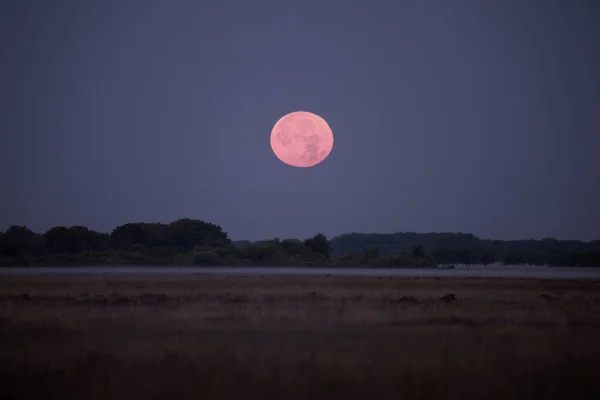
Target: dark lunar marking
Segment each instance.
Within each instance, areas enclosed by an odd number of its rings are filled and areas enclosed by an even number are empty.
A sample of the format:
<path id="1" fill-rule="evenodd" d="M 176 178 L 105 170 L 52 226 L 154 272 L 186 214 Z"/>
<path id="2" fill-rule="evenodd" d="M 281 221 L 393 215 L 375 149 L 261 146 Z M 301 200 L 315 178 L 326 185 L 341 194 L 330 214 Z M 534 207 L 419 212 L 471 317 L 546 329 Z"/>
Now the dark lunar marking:
<path id="1" fill-rule="evenodd" d="M 315 143 L 311 142 L 306 145 L 305 148 L 306 153 L 305 156 L 310 162 L 314 162 L 319 161 L 318 150 L 318 143 Z"/>
<path id="2" fill-rule="evenodd" d="M 279 130 L 276 135 L 278 140 L 283 146 L 288 147 L 291 143 L 292 139 L 290 133 L 287 132 L 283 130 Z"/>
<path id="3" fill-rule="evenodd" d="M 311 163 L 317 163 L 320 159 L 318 154 L 320 139 L 317 134 L 313 134 L 304 138 L 306 143 L 305 148 L 305 153 L 304 157 L 306 161 L 307 160 Z"/>

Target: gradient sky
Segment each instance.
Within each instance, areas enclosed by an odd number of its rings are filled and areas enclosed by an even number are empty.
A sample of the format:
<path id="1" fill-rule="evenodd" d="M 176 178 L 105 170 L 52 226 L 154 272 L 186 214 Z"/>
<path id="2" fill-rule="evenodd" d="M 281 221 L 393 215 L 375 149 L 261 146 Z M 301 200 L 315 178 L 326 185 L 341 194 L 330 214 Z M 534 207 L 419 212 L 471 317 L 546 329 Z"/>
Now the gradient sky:
<path id="1" fill-rule="evenodd" d="M 0 7 L 0 230 L 21 223 L 40 233 L 55 225 L 84 225 L 107 233 L 121 223 L 141 221 L 169 222 L 184 216 L 219 223 L 234 239 L 303 238 L 322 230 L 328 237 L 347 232 L 443 231 L 470 232 L 484 238 L 551 238 L 600 239 L 600 3 L 596 0 L 457 0 L 319 1 L 75 0 L 3 0 Z M 298 110 L 312 111 L 326 119 L 335 133 L 335 146 L 329 158 L 316 167 L 301 170 L 281 163 L 268 145 L 271 127 L 283 114 Z"/>

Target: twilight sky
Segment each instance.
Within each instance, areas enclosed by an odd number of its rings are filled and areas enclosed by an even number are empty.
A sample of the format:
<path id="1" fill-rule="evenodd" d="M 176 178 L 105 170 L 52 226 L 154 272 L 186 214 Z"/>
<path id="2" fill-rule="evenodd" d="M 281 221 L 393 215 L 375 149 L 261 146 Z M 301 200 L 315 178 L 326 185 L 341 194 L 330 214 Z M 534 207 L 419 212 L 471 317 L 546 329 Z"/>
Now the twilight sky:
<path id="1" fill-rule="evenodd" d="M 185 216 L 218 223 L 235 239 L 306 237 L 322 230 L 328 237 L 347 232 L 441 231 L 470 232 L 484 238 L 541 238 L 600 239 L 600 2 L 596 0 L 363 0 L 256 1 L 138 0 L 4 0 L 0 5 L 0 231 L 12 224 L 25 225 L 40 233 L 55 225 L 84 225 L 107 233 L 124 222 L 168 222 Z M 313 111 L 327 120 L 335 135 L 335 145 L 329 158 L 314 168 L 296 169 L 279 161 L 268 146 L 271 127 L 282 115 L 295 110 Z"/>

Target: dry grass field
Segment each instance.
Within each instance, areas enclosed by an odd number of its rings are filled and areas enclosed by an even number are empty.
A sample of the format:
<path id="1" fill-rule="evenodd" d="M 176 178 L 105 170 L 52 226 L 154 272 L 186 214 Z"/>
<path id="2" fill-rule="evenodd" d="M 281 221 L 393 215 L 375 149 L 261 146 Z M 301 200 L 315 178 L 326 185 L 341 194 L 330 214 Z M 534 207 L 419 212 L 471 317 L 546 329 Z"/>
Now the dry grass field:
<path id="1" fill-rule="evenodd" d="M 2 277 L 0 281 L 0 399 L 369 399 L 600 399 L 600 282 L 517 279 L 425 279 L 342 277 L 113 276 L 72 276 Z"/>

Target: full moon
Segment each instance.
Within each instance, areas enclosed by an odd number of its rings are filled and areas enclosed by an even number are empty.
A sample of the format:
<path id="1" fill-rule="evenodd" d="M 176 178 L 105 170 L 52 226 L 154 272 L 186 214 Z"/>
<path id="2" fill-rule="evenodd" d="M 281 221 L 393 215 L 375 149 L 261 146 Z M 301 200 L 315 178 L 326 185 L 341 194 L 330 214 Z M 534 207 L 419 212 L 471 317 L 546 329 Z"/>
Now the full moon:
<path id="1" fill-rule="evenodd" d="M 322 162 L 330 153 L 333 147 L 334 140 L 332 130 L 324 119 L 317 115 L 306 111 L 296 111 L 283 116 L 275 124 L 271 132 L 270 138 L 270 142 L 273 152 L 282 162 L 295 167 L 312 167 Z"/>

